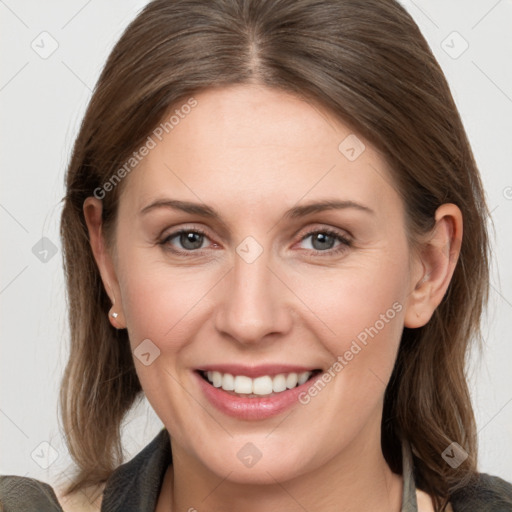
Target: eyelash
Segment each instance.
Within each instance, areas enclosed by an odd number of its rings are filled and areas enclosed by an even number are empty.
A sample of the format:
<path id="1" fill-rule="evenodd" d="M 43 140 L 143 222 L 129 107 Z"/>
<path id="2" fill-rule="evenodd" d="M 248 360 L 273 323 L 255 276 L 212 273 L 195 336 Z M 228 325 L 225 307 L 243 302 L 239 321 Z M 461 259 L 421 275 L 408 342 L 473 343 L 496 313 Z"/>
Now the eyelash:
<path id="1" fill-rule="evenodd" d="M 335 249 L 329 249 L 322 251 L 312 249 L 310 250 L 314 256 L 332 256 L 340 254 L 352 246 L 352 241 L 338 232 L 327 227 L 326 229 L 317 229 L 309 231 L 300 239 L 301 242 L 312 235 L 321 233 L 332 237 L 342 243 Z M 196 256 L 201 253 L 204 249 L 186 250 L 178 250 L 173 248 L 169 243 L 169 241 L 185 233 L 194 233 L 208 238 L 208 235 L 202 230 L 198 228 L 192 229 L 181 229 L 168 235 L 162 240 L 158 244 L 162 246 L 167 250 L 179 255 L 190 256 Z"/>

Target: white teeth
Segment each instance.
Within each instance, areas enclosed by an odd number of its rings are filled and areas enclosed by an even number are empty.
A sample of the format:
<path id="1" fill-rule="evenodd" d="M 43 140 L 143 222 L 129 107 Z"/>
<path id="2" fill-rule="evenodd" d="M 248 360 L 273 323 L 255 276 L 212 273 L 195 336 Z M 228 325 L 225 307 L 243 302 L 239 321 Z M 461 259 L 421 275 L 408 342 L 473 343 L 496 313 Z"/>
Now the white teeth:
<path id="1" fill-rule="evenodd" d="M 286 378 L 286 385 L 288 389 L 291 389 L 297 386 L 298 381 L 298 377 L 297 373 L 290 373 Z"/>
<path id="2" fill-rule="evenodd" d="M 235 390 L 234 385 L 234 379 L 233 375 L 227 373 L 223 375 L 222 382 L 222 389 L 229 391 Z"/>
<path id="3" fill-rule="evenodd" d="M 253 393 L 259 395 L 265 395 L 273 393 L 273 382 L 271 376 L 262 376 L 253 380 L 252 385 L 253 383 Z"/>
<path id="4" fill-rule="evenodd" d="M 234 393 L 251 394 L 253 391 L 253 383 L 252 379 L 246 376 L 236 376 L 234 379 Z"/>
<path id="5" fill-rule="evenodd" d="M 309 378 L 311 376 L 311 372 L 307 372 L 307 371 L 300 374 L 299 373 L 298 380 L 298 384 L 301 385 L 305 383 Z"/>
<path id="6" fill-rule="evenodd" d="M 214 371 L 212 377 L 213 386 L 216 387 L 221 387 L 223 378 L 221 373 L 217 371 Z"/>
<path id="7" fill-rule="evenodd" d="M 281 392 L 286 390 L 287 389 L 286 384 L 286 375 L 282 374 L 281 374 L 274 376 L 273 383 L 273 391 L 276 392 Z"/>
<path id="8" fill-rule="evenodd" d="M 257 395 L 262 396 L 274 393 L 279 393 L 303 384 L 311 377 L 312 372 L 308 371 L 300 373 L 279 374 L 272 377 L 268 375 L 258 377 L 254 379 L 243 375 L 234 376 L 228 373 L 223 374 L 217 371 L 208 371 L 206 374 L 207 379 L 214 387 L 221 388 L 226 391 L 232 391 L 238 394 Z"/>

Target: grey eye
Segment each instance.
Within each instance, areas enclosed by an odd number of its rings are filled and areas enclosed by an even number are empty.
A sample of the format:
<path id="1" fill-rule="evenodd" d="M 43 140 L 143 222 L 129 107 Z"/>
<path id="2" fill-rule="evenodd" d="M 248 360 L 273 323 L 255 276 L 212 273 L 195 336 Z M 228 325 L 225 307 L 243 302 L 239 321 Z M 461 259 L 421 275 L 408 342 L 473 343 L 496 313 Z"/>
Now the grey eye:
<path id="1" fill-rule="evenodd" d="M 334 246 L 335 242 L 335 237 L 326 233 L 320 232 L 309 235 L 312 239 L 312 245 L 315 250 L 321 250 L 330 249 Z"/>
<path id="2" fill-rule="evenodd" d="M 204 235 L 191 231 L 183 232 L 178 235 L 180 243 L 184 249 L 193 250 L 200 249 L 203 243 L 204 239 Z"/>

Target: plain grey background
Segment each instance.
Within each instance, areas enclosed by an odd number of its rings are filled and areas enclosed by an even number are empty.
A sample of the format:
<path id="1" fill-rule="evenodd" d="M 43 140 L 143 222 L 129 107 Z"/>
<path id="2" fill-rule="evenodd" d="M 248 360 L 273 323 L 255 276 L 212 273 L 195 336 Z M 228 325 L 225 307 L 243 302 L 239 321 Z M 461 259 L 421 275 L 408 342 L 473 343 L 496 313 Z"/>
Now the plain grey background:
<path id="1" fill-rule="evenodd" d="M 67 332 L 63 272 L 58 228 L 65 169 L 77 130 L 97 77 L 115 41 L 146 2 L 142 0 L 67 0 L 41 2 L 34 0 L 0 0 L 1 41 L 4 57 L 0 72 L 1 150 L 0 226 L 2 235 L 0 276 L 1 328 L 0 474 L 16 474 L 40 479 L 54 485 L 65 480 L 70 459 L 60 432 L 57 407 L 58 389 L 67 355 Z M 512 339 L 509 331 L 512 314 L 512 228 L 512 0 L 406 0 L 402 2 L 424 33 L 448 79 L 479 164 L 495 229 L 490 309 L 484 324 L 485 345 L 483 355 L 474 351 L 470 372 L 471 389 L 479 428 L 480 470 L 512 481 Z M 145 401 L 128 416 L 123 438 L 128 460 L 154 437 L 163 424 Z"/>

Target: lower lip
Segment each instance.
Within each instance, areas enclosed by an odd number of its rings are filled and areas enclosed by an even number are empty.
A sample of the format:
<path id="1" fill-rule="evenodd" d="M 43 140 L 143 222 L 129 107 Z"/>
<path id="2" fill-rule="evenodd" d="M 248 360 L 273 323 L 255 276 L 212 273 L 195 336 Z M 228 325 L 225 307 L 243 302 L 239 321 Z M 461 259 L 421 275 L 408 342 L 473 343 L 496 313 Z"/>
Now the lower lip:
<path id="1" fill-rule="evenodd" d="M 246 420 L 260 420 L 275 416 L 290 408 L 295 404 L 299 403 L 298 396 L 313 384 L 316 380 L 322 376 L 321 372 L 303 384 L 294 388 L 269 396 L 258 398 L 248 398 L 231 394 L 210 384 L 196 371 L 194 371 L 195 376 L 198 380 L 200 387 L 210 403 L 223 413 L 236 418 Z"/>

